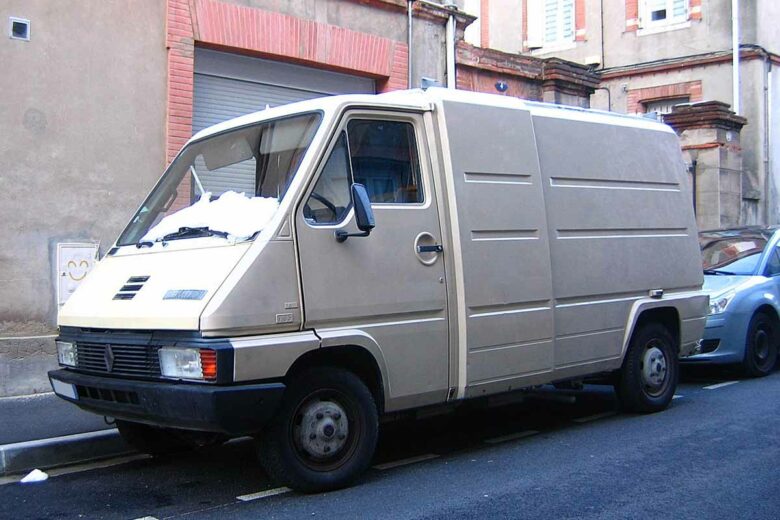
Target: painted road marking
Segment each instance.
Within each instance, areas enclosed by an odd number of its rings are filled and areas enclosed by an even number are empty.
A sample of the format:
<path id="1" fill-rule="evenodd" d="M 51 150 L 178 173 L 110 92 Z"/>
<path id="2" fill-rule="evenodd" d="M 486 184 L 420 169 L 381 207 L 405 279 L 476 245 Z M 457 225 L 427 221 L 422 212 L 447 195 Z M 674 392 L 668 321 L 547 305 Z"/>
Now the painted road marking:
<path id="1" fill-rule="evenodd" d="M 585 423 L 612 416 L 617 415 L 617 411 L 609 411 L 589 416 L 579 418 L 571 419 L 577 423 Z"/>
<path id="2" fill-rule="evenodd" d="M 734 381 L 729 381 L 711 385 L 707 386 L 702 387 L 708 390 L 712 390 L 716 389 L 735 384 L 741 382 L 738 380 Z"/>
<path id="3" fill-rule="evenodd" d="M 249 494 L 238 496 L 235 499 L 246 502 L 278 495 L 284 494 L 293 491 L 289 488 L 285 487 L 276 488 Z"/>
<path id="4" fill-rule="evenodd" d="M 678 399 L 684 397 L 683 395 L 675 394 L 673 397 L 673 399 Z"/>
<path id="5" fill-rule="evenodd" d="M 80 464 L 48 469 L 46 471 L 50 478 L 54 477 L 110 467 L 128 463 L 134 461 L 153 458 L 149 455 L 143 454 L 132 455 L 109 459 L 91 463 Z M 8 484 L 17 483 L 25 475 L 14 475 L 16 476 L 0 477 L 0 486 Z"/>
<path id="6" fill-rule="evenodd" d="M 440 456 L 437 454 L 430 453 L 422 455 L 399 460 L 398 461 L 390 462 L 373 466 L 374 469 L 381 470 L 385 470 L 421 462 L 428 460 L 434 459 Z"/>
<path id="7" fill-rule="evenodd" d="M 528 437 L 535 435 L 540 431 L 532 430 L 525 431 L 506 435 L 488 439 L 484 440 L 485 443 L 492 444 L 496 444 Z"/>

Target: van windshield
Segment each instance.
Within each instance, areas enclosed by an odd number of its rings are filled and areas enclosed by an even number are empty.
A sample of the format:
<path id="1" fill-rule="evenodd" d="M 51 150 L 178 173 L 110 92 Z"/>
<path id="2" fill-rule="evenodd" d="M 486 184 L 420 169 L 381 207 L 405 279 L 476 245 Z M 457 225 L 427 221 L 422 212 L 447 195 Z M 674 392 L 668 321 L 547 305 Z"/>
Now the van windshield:
<path id="1" fill-rule="evenodd" d="M 261 123 L 210 137 L 187 146 L 174 161 L 127 226 L 117 242 L 119 246 L 135 244 L 142 246 L 164 241 L 212 236 L 244 240 L 253 238 L 271 220 L 284 196 L 312 140 L 321 120 L 320 113 L 310 113 Z"/>

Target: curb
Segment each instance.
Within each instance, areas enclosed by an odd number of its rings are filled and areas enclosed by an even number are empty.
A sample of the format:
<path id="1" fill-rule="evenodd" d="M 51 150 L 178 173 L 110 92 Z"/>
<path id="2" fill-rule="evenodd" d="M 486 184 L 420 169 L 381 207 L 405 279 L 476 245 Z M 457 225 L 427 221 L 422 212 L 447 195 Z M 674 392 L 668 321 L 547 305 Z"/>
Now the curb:
<path id="1" fill-rule="evenodd" d="M 5 476 L 38 468 L 43 469 L 63 465 L 81 463 L 130 453 L 134 452 L 119 436 L 118 429 L 113 429 L 89 432 L 31 441 L 0 445 L 0 476 Z"/>

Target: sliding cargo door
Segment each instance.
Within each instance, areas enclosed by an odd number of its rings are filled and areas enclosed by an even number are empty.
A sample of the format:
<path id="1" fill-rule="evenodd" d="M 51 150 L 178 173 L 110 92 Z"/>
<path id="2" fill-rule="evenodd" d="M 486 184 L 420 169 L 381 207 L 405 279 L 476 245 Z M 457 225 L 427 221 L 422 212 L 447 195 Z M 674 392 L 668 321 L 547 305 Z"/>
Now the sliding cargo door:
<path id="1" fill-rule="evenodd" d="M 452 174 L 448 178 L 454 241 L 460 243 L 456 257 L 456 277 L 459 285 L 458 312 L 460 325 L 459 366 L 459 394 L 477 395 L 510 389 L 542 379 L 553 367 L 553 320 L 549 249 L 542 189 L 530 115 L 526 110 L 490 107 L 446 101 L 444 107 L 448 145 L 452 160 Z"/>

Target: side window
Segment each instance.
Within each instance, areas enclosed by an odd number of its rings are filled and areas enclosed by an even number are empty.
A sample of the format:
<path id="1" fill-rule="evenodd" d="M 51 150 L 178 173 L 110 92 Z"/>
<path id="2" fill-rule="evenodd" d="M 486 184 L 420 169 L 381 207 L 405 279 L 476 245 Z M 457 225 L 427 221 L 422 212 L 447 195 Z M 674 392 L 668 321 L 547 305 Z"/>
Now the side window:
<path id="1" fill-rule="evenodd" d="M 375 203 L 419 203 L 424 201 L 420 179 L 420 169 L 414 127 L 411 123 L 402 122 L 355 119 L 348 123 L 349 147 L 352 163 L 354 182 L 365 185 L 371 201 Z"/>
<path id="2" fill-rule="evenodd" d="M 350 167 L 348 157 L 347 140 L 343 131 L 324 167 L 320 177 L 317 182 L 303 209 L 304 217 L 310 222 L 318 224 L 330 224 L 340 222 L 346 215 L 351 204 L 350 195 Z"/>
<path id="3" fill-rule="evenodd" d="M 780 272 L 780 254 L 779 247 L 774 247 L 768 259 L 765 270 L 767 276 L 777 276 Z"/>

